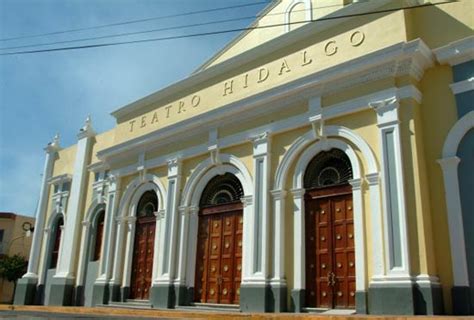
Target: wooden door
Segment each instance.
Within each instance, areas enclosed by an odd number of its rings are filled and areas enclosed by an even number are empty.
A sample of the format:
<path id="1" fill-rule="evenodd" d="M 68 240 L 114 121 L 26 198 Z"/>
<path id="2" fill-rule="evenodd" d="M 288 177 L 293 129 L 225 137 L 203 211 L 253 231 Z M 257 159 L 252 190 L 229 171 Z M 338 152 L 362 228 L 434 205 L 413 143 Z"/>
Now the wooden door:
<path id="1" fill-rule="evenodd" d="M 138 220 L 136 225 L 133 257 L 132 270 L 130 289 L 130 299 L 136 299 L 145 300 L 149 299 L 149 293 L 151 285 L 153 264 L 154 244 L 156 223 L 155 219 L 146 217 Z"/>
<path id="2" fill-rule="evenodd" d="M 355 262 L 354 239 L 352 195 L 350 186 L 339 186 L 324 189 L 309 191 L 306 196 L 305 242 L 306 246 L 306 307 L 339 308 L 355 308 Z"/>
<path id="3" fill-rule="evenodd" d="M 208 303 L 235 304 L 239 304 L 242 261 L 242 248 L 243 218 L 241 204 L 228 204 L 201 210 L 199 219 L 198 244 L 196 261 L 195 286 L 195 300 L 199 302 Z"/>

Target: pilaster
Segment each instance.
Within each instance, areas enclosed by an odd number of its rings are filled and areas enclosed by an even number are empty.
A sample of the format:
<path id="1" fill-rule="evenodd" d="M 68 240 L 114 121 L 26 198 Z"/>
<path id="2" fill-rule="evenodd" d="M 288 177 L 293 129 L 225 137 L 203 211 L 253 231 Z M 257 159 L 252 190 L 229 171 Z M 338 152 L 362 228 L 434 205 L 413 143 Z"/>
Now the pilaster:
<path id="1" fill-rule="evenodd" d="M 54 162 L 57 157 L 57 153 L 61 150 L 59 143 L 59 135 L 56 135 L 51 143 L 44 149 L 46 153 L 44 165 L 38 206 L 37 206 L 35 226 L 30 252 L 27 273 L 20 279 L 18 281 L 13 304 L 20 305 L 34 304 L 36 285 L 38 282 L 39 266 L 41 247 L 43 239 L 43 231 L 45 224 L 49 194 L 49 186 L 48 181 L 52 176 Z"/>
<path id="2" fill-rule="evenodd" d="M 305 244 L 304 240 L 305 228 L 305 204 L 304 197 L 305 191 L 304 187 L 299 189 L 292 189 L 291 192 L 293 196 L 294 208 L 293 214 L 294 212 L 293 248 L 294 254 L 293 269 L 294 277 L 293 290 L 291 294 L 292 304 L 292 309 L 296 312 L 302 312 L 302 308 L 304 307 L 305 285 Z"/>
<path id="3" fill-rule="evenodd" d="M 78 139 L 71 190 L 68 206 L 66 213 L 65 226 L 65 231 L 62 235 L 62 244 L 58 262 L 58 266 L 56 274 L 53 278 L 62 279 L 72 279 L 75 277 L 74 270 L 76 264 L 78 240 L 77 242 L 81 221 L 81 215 L 83 207 L 83 199 L 86 193 L 85 188 L 86 177 L 87 171 L 86 167 L 89 160 L 92 143 L 92 138 L 96 135 L 92 127 L 90 117 L 87 117 L 84 127 L 79 130 Z"/>
<path id="4" fill-rule="evenodd" d="M 153 280 L 153 285 L 151 293 L 151 301 L 153 307 L 164 308 L 170 308 L 174 307 L 176 301 L 173 283 L 175 276 L 176 253 L 178 249 L 178 240 L 177 233 L 179 221 L 178 207 L 181 187 L 181 160 L 178 158 L 168 160 L 168 179 L 166 209 L 164 220 L 164 230 L 161 231 L 160 249 L 158 253 L 162 256 L 158 261 L 159 265 L 157 278 Z"/>

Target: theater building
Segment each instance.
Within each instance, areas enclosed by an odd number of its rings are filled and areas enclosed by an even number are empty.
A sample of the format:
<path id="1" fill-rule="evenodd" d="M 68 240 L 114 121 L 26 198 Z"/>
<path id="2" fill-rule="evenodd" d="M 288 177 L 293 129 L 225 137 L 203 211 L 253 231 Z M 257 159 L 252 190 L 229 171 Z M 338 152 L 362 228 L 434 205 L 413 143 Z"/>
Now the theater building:
<path id="1" fill-rule="evenodd" d="M 249 30 L 239 36 L 188 78 L 113 112 L 117 127 L 103 133 L 95 133 L 90 117 L 77 134 L 77 144 L 63 148 L 57 136 L 46 148 L 44 172 L 28 272 L 19 280 L 15 304 L 80 305 L 88 306 L 139 302 L 158 309 L 223 305 L 246 312 L 297 312 L 351 309 L 361 314 L 474 314 L 473 152 L 474 140 L 474 71 L 473 2 L 469 0 L 437 4 L 433 1 L 282 0 L 271 3 Z"/>

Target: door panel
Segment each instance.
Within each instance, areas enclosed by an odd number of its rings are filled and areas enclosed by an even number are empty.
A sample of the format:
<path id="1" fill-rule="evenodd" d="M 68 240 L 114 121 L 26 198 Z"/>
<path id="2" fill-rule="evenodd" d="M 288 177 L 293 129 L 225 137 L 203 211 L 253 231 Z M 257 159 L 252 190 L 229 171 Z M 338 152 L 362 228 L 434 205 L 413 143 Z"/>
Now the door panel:
<path id="1" fill-rule="evenodd" d="M 347 187 L 343 186 L 340 193 L 347 193 L 337 195 L 338 190 L 333 188 L 330 192 L 318 190 L 314 192 L 310 191 L 306 196 L 305 242 L 306 246 L 306 307 L 339 308 L 350 308 L 355 307 L 355 259 L 352 202 L 352 194 L 347 192 Z"/>
<path id="2" fill-rule="evenodd" d="M 195 288 L 195 300 L 200 302 L 230 304 L 238 303 L 239 300 L 242 262 L 242 210 L 234 210 L 230 212 L 219 212 L 218 208 L 214 207 L 209 210 L 201 212 L 199 219 L 198 250 L 197 249 Z"/>
<path id="3" fill-rule="evenodd" d="M 153 218 L 150 222 L 150 219 L 142 220 L 139 219 L 136 225 L 134 247 L 132 267 L 132 272 L 130 286 L 130 299 L 149 299 L 149 291 L 151 286 L 151 282 L 153 265 L 154 244 L 156 224 Z"/>

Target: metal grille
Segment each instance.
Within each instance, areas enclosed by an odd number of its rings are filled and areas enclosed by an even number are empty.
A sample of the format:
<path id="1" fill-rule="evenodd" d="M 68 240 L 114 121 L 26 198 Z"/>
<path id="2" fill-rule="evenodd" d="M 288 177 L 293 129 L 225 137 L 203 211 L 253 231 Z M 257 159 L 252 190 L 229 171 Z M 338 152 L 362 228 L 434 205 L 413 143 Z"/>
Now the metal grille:
<path id="1" fill-rule="evenodd" d="M 338 149 L 332 149 L 329 151 L 320 153 L 311 160 L 306 170 L 304 178 L 304 186 L 306 189 L 317 188 L 346 184 L 353 177 L 351 164 L 349 159 L 345 153 Z"/>
<path id="2" fill-rule="evenodd" d="M 238 201 L 242 198 L 243 194 L 243 190 L 242 186 L 240 182 L 234 174 L 227 173 L 226 174 L 212 178 L 206 187 L 201 197 L 200 206 L 205 206 L 221 204 L 230 203 Z"/>
<path id="3" fill-rule="evenodd" d="M 154 212 L 157 212 L 158 202 L 157 196 L 155 192 L 151 190 L 149 190 L 144 193 L 140 199 L 137 209 L 137 217 L 147 217 L 154 216 Z"/>

